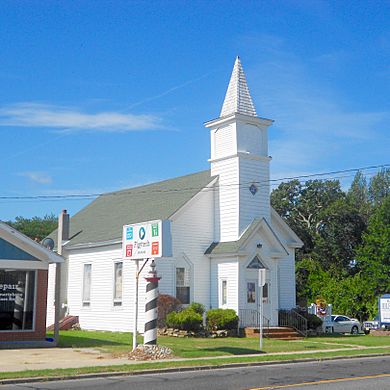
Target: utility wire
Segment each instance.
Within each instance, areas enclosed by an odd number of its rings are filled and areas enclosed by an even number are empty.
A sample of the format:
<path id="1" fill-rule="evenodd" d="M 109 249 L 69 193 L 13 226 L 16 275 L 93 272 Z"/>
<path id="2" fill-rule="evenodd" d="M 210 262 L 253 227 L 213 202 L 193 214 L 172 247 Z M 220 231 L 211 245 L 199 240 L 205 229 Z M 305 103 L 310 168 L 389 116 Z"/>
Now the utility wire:
<path id="1" fill-rule="evenodd" d="M 272 186 L 278 185 L 279 182 L 288 181 L 298 179 L 309 179 L 317 177 L 324 177 L 326 176 L 328 180 L 332 179 L 336 179 L 354 176 L 354 172 L 370 170 L 390 167 L 390 164 L 380 164 L 382 165 L 377 165 L 355 168 L 333 171 L 286 177 L 274 179 L 270 179 L 258 181 L 253 181 L 245 183 L 239 183 L 219 184 L 212 187 L 198 187 L 174 188 L 158 190 L 159 189 L 147 190 L 149 189 L 140 190 L 143 186 L 125 190 L 119 190 L 114 192 L 102 193 L 78 194 L 50 195 L 8 196 L 0 195 L 0 201 L 10 201 L 35 200 L 39 201 L 46 200 L 61 200 L 66 199 L 85 200 L 102 196 L 119 196 L 133 193 L 140 194 L 163 193 L 167 193 L 188 192 L 204 190 L 205 191 L 216 191 L 220 188 L 228 187 L 231 188 L 236 188 L 245 187 L 252 184 L 258 185 L 265 184 L 269 184 Z M 309 180 L 300 180 L 301 184 Z M 328 177 L 331 175 L 337 175 L 339 176 Z"/>

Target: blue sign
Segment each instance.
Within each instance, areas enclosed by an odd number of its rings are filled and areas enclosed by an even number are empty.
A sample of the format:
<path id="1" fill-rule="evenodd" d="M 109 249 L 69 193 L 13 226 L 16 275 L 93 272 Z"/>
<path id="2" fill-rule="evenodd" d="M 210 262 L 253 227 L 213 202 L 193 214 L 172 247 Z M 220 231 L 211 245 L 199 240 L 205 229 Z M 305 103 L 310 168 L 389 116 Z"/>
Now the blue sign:
<path id="1" fill-rule="evenodd" d="M 141 227 L 139 230 L 139 238 L 142 240 L 145 238 L 146 232 L 144 227 Z"/>
<path id="2" fill-rule="evenodd" d="M 126 240 L 132 240 L 133 238 L 133 227 L 128 227 L 126 230 Z"/>

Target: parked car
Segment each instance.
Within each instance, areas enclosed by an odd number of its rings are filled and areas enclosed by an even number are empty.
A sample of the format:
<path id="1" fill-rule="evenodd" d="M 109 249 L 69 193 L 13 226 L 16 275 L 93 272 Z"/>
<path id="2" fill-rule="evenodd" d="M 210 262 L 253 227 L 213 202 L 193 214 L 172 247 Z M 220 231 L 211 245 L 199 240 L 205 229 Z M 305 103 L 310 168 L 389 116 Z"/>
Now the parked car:
<path id="1" fill-rule="evenodd" d="M 356 319 L 351 318 L 341 315 L 332 315 L 331 320 L 332 332 L 339 333 L 346 333 L 357 334 L 364 330 L 363 329 L 361 323 Z"/>
<path id="2" fill-rule="evenodd" d="M 365 321 L 363 324 L 363 330 L 365 334 L 371 333 L 369 332 L 372 330 L 376 330 L 380 328 L 379 316 L 377 316 L 371 321 Z"/>

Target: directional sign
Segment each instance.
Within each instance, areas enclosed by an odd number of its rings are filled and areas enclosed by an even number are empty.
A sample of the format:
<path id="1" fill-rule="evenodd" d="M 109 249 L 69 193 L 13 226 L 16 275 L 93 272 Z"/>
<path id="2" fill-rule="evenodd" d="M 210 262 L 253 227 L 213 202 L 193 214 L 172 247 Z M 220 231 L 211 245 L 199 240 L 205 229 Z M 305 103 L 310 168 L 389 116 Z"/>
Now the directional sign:
<path id="1" fill-rule="evenodd" d="M 146 222 L 123 226 L 123 239 L 122 244 L 123 258 L 132 260 L 149 258 L 166 257 L 172 256 L 172 249 L 170 226 L 170 221 L 155 220 Z"/>

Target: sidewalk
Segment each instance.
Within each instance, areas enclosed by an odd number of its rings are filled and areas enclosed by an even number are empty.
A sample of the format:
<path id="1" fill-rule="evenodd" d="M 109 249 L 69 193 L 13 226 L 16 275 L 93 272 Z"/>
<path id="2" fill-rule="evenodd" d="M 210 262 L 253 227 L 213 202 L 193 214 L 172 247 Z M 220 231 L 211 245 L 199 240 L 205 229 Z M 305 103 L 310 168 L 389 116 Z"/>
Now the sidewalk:
<path id="1" fill-rule="evenodd" d="M 0 350 L 0 372 L 12 372 L 28 370 L 54 369 L 59 368 L 76 368 L 92 366 L 96 366 L 117 365 L 131 363 L 128 359 L 122 358 L 114 358 L 109 354 L 102 353 L 96 349 L 86 348 L 81 349 L 65 348 L 41 348 L 37 349 L 18 349 Z"/>
<path id="2" fill-rule="evenodd" d="M 129 360 L 125 357 L 113 358 L 111 354 L 103 353 L 95 349 L 87 348 L 80 349 L 64 348 L 51 348 L 41 349 L 22 349 L 0 350 L 0 372 L 14 372 L 28 370 L 35 370 L 65 368 L 75 368 L 99 366 L 110 366 L 141 363 L 139 361 Z M 379 347 L 373 347 L 351 346 L 324 350 L 320 349 L 314 350 L 284 352 L 272 353 L 267 353 L 266 356 L 293 355 L 302 354 L 302 356 L 307 354 L 357 350 L 363 351 L 377 348 Z M 217 356 L 204 358 L 195 358 L 187 359 L 183 358 L 169 359 L 169 361 L 178 361 L 220 359 L 225 359 L 248 357 L 265 356 L 265 354 L 261 354 Z M 158 360 L 147 361 L 144 363 L 154 363 Z"/>

